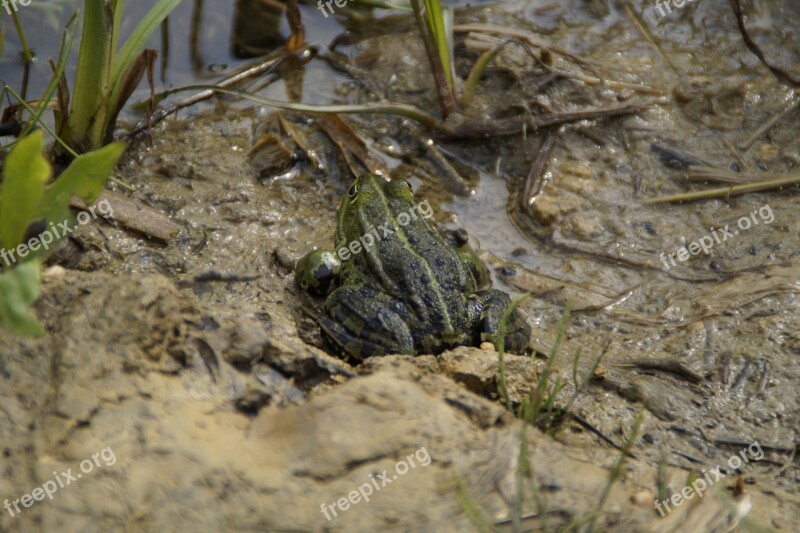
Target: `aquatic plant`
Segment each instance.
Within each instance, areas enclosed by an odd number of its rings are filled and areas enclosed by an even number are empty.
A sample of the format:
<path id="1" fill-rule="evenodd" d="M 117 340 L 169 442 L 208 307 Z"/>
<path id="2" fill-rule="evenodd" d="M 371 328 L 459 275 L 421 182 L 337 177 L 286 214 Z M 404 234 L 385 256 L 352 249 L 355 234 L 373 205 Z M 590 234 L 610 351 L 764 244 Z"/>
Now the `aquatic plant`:
<path id="1" fill-rule="evenodd" d="M 84 4 L 83 19 L 78 60 L 74 82 L 70 92 L 64 74 L 64 68 L 74 34 L 71 20 L 66 26 L 59 59 L 50 83 L 44 93 L 26 131 L 40 122 L 42 111 L 47 108 L 54 109 L 55 135 L 69 154 L 95 150 L 111 141 L 117 117 L 146 72 L 150 69 L 156 54 L 145 49 L 147 41 L 164 20 L 179 4 L 181 0 L 159 0 L 138 24 L 129 37 L 120 47 L 119 40 L 124 0 L 87 0 Z M 25 39 L 19 24 L 17 29 L 21 39 Z M 24 92 L 18 100 L 24 106 Z"/>
<path id="2" fill-rule="evenodd" d="M 118 44 L 124 0 L 88 0 L 84 3 L 83 26 L 76 75 L 72 92 L 73 97 L 71 103 L 66 91 L 59 90 L 60 111 L 65 114 L 58 129 L 58 133 L 66 143 L 78 152 L 90 151 L 110 142 L 117 116 L 141 80 L 147 68 L 148 54 L 144 47 L 152 34 L 175 7 L 179 4 L 181 0 L 159 0 L 139 23 L 125 43 L 118 49 Z"/>

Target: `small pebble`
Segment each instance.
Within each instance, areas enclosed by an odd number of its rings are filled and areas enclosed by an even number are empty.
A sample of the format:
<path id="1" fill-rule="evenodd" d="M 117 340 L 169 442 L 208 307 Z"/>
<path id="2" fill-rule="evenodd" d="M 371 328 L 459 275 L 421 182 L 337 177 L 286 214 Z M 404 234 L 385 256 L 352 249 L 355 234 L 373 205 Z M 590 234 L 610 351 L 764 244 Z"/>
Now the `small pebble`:
<path id="1" fill-rule="evenodd" d="M 631 495 L 630 500 L 633 504 L 637 505 L 646 506 L 652 506 L 653 504 L 654 497 L 653 493 L 647 490 L 642 490 Z"/>
<path id="2" fill-rule="evenodd" d="M 56 265 L 51 267 L 44 271 L 42 275 L 43 281 L 48 282 L 53 282 L 62 280 L 64 277 L 66 272 L 64 268 L 60 266 Z"/>
<path id="3" fill-rule="evenodd" d="M 294 269 L 296 262 L 290 251 L 286 248 L 282 247 L 275 248 L 275 256 L 279 264 L 285 268 L 290 269 Z"/>

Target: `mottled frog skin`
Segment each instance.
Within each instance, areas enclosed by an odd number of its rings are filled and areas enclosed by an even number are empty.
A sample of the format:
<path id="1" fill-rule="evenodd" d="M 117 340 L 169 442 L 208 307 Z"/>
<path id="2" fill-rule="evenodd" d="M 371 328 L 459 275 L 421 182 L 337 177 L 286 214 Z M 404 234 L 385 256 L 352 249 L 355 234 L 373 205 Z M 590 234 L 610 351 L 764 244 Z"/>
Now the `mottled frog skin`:
<path id="1" fill-rule="evenodd" d="M 356 179 L 339 207 L 334 250 L 314 250 L 299 261 L 295 273 L 296 282 L 301 288 L 327 296 L 322 310 L 315 318 L 328 337 L 345 353 L 358 359 L 374 355 L 395 354 L 435 354 L 459 345 L 477 345 L 488 340 L 498 347 L 500 325 L 511 304 L 509 296 L 502 291 L 482 287 L 489 282 L 485 267 L 469 244 L 464 232 L 439 233 L 429 220 L 433 212 L 426 199 L 416 204 L 410 186 L 406 181 L 387 179 L 374 174 L 365 174 Z M 522 354 L 529 343 L 530 327 L 514 309 L 508 317 L 505 338 L 505 350 Z"/>

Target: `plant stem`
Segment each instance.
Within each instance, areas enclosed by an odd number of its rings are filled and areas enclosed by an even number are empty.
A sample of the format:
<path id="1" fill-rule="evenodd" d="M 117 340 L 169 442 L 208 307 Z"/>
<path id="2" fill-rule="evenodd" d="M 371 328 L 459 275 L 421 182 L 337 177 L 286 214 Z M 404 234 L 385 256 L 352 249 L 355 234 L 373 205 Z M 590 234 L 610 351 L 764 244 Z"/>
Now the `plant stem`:
<path id="1" fill-rule="evenodd" d="M 24 31 L 19 20 L 18 15 L 16 9 L 12 9 L 11 13 L 13 21 L 17 31 L 23 51 L 23 55 L 26 62 L 29 64 L 33 62 L 33 55 L 27 43 Z"/>
<path id="2" fill-rule="evenodd" d="M 164 97 L 175 93 L 192 90 L 211 91 L 238 96 L 268 106 L 295 111 L 311 113 L 330 113 L 334 114 L 341 113 L 345 114 L 364 113 L 389 114 L 404 116 L 420 123 L 427 127 L 434 129 L 438 129 L 439 121 L 412 105 L 396 103 L 372 103 L 357 105 L 316 105 L 285 102 L 264 98 L 241 90 L 230 88 L 225 88 L 213 85 L 190 85 L 162 93 Z"/>

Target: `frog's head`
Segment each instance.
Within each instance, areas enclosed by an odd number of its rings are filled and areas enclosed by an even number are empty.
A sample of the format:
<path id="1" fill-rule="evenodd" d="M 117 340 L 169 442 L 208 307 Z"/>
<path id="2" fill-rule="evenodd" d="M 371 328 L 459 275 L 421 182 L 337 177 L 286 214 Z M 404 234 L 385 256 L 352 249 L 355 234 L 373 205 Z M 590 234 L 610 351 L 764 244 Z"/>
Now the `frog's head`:
<path id="1" fill-rule="evenodd" d="M 409 183 L 402 180 L 392 180 L 376 174 L 369 173 L 356 177 L 341 203 L 338 211 L 337 242 L 358 239 L 362 234 L 385 223 L 401 212 L 409 210 L 413 207 L 413 193 Z"/>

